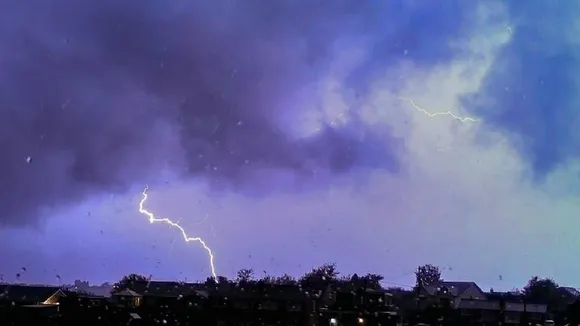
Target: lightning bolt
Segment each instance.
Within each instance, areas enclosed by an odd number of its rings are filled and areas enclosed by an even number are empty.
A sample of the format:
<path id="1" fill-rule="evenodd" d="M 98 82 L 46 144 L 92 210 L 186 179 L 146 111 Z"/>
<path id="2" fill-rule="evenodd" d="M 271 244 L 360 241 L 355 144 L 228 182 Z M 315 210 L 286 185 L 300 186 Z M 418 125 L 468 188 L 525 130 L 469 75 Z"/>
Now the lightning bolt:
<path id="1" fill-rule="evenodd" d="M 462 122 L 476 122 L 477 120 L 473 118 L 469 117 L 460 117 L 454 114 L 449 110 L 444 112 L 438 112 L 432 113 L 422 108 L 415 103 L 412 99 L 403 97 L 398 98 L 405 101 L 406 101 L 413 106 L 416 110 L 425 114 L 430 117 L 433 117 L 446 115 L 451 117 Z"/>
<path id="2" fill-rule="evenodd" d="M 203 248 L 207 251 L 209 257 L 211 272 L 212 276 L 217 280 L 217 275 L 214 263 L 214 255 L 211 249 L 201 237 L 190 237 L 186 232 L 182 226 L 175 222 L 167 218 L 156 217 L 155 215 L 144 208 L 145 203 L 148 198 L 147 189 L 148 191 L 148 186 L 142 191 L 142 198 L 139 204 L 139 212 L 144 215 L 148 217 L 150 223 L 154 223 L 159 222 L 167 224 L 178 229 L 181 233 L 185 242 L 197 242 L 201 244 Z"/>

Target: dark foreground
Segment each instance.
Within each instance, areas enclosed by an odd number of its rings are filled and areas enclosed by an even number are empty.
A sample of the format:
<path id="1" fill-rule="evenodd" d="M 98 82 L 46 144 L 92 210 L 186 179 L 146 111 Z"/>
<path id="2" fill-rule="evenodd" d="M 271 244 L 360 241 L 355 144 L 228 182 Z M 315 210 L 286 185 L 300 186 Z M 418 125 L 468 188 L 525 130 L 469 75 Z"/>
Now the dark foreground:
<path id="1" fill-rule="evenodd" d="M 196 325 L 209 326 L 274 325 L 385 326 L 426 324 L 431 325 L 557 325 L 576 324 L 580 310 L 580 301 L 574 300 L 566 305 L 550 310 L 548 305 L 527 302 L 516 297 L 506 297 L 496 293 L 479 293 L 468 290 L 474 285 L 458 283 L 449 288 L 442 282 L 435 290 L 426 287 L 408 291 L 371 288 L 364 283 L 321 284 L 296 285 L 270 284 L 263 282 L 231 283 L 219 284 L 146 281 L 132 283 L 127 288 L 115 290 L 110 297 L 97 296 L 56 287 L 13 285 L 0 285 L 0 326 L 35 325 L 101 325 L 106 326 L 135 325 Z M 465 292 L 458 291 L 458 286 L 465 286 Z"/>

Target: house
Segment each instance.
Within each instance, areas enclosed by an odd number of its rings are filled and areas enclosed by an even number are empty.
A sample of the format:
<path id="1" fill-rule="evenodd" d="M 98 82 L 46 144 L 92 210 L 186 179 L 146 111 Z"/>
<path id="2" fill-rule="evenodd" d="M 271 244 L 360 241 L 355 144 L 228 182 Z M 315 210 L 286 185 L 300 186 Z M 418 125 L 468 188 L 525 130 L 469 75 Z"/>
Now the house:
<path id="1" fill-rule="evenodd" d="M 457 308 L 459 311 L 459 318 L 465 323 L 472 321 L 476 321 L 486 323 L 491 323 L 500 321 L 505 325 L 512 325 L 519 324 L 525 321 L 535 324 L 541 324 L 546 318 L 547 306 L 543 304 L 538 304 L 518 302 L 493 301 L 489 300 L 476 300 L 462 299 Z"/>
<path id="2" fill-rule="evenodd" d="M 295 285 L 270 284 L 258 281 L 241 284 L 220 284 L 213 288 L 208 289 L 212 324 L 223 324 L 248 323 L 255 322 L 261 324 L 302 325 L 307 323 L 313 314 L 313 306 L 310 294 Z"/>
<path id="3" fill-rule="evenodd" d="M 335 285 L 333 299 L 329 306 L 321 311 L 321 315 L 324 319 L 323 324 L 344 325 L 354 325 L 358 324 L 373 325 L 396 325 L 400 318 L 397 310 L 393 303 L 392 294 L 382 289 L 374 289 L 365 287 L 364 284 L 348 283 Z"/>
<path id="4" fill-rule="evenodd" d="M 66 297 L 65 292 L 59 287 L 27 285 L 14 284 L 5 284 L 0 286 L 0 301 L 14 303 L 21 306 L 28 305 L 57 305 L 60 298 Z"/>
<path id="5" fill-rule="evenodd" d="M 211 315 L 207 310 L 209 299 L 207 288 L 204 284 L 167 281 L 150 281 L 133 287 L 142 296 L 143 300 L 142 308 L 140 312 L 141 317 L 150 319 L 155 315 L 160 315 L 164 316 L 168 323 L 171 322 L 175 324 L 208 324 L 207 316 Z"/>
<path id="6" fill-rule="evenodd" d="M 457 308 L 463 299 L 474 300 L 486 300 L 486 293 L 474 282 L 462 282 L 442 281 L 435 284 L 421 287 L 418 294 L 424 298 L 423 303 L 419 303 L 424 307 L 439 302 L 444 301 L 448 302 L 451 307 Z"/>
<path id="7" fill-rule="evenodd" d="M 204 300 L 208 298 L 207 287 L 203 284 L 168 281 L 150 281 L 146 282 L 142 282 L 134 285 L 132 289 L 143 297 L 143 304 L 149 307 L 169 305 L 183 305 L 192 306 L 194 305 L 199 306 L 204 304 Z"/>
<path id="8" fill-rule="evenodd" d="M 124 307 L 131 308 L 136 308 L 140 306 L 142 302 L 142 295 L 130 289 L 124 289 L 113 294 L 113 301 L 119 305 Z"/>
<path id="9" fill-rule="evenodd" d="M 285 325 L 302 324 L 302 319 L 310 317 L 311 308 L 307 291 L 302 291 L 297 285 L 275 285 L 262 282 L 248 282 L 244 284 L 234 284 L 230 283 L 210 284 L 156 281 L 147 281 L 132 284 L 131 288 L 113 294 L 117 302 L 131 302 L 130 306 L 135 308 L 143 318 L 149 318 L 154 315 L 164 315 L 168 322 L 181 323 L 215 324 L 222 323 L 254 322 L 259 320 L 275 322 L 283 320 Z M 177 321 L 182 315 L 186 320 Z"/>
<path id="10" fill-rule="evenodd" d="M 112 302 L 111 298 L 92 294 L 73 292 L 68 292 L 65 298 L 61 298 L 59 303 L 63 310 L 72 306 L 81 310 L 87 308 L 87 309 L 99 307 L 104 307 L 108 305 Z"/>
<path id="11" fill-rule="evenodd" d="M 72 292 L 67 295 L 67 299 L 76 301 L 79 306 L 93 307 L 97 307 L 106 306 L 110 302 L 110 298 L 105 296 L 97 295 L 88 293 L 84 293 Z"/>
<path id="12" fill-rule="evenodd" d="M 106 320 L 110 320 L 112 315 L 114 315 L 119 309 L 123 309 L 123 306 L 118 305 L 112 298 L 90 294 L 74 292 L 68 292 L 66 297 L 60 300 L 59 310 L 61 314 L 61 325 L 75 325 L 86 324 L 90 321 Z"/>
<path id="13" fill-rule="evenodd" d="M 486 323 L 497 321 L 501 319 L 501 303 L 497 301 L 478 300 L 462 299 L 459 304 L 457 308 L 459 311 L 459 316 L 462 320 L 477 321 L 482 321 Z"/>
<path id="14" fill-rule="evenodd" d="M 525 299 L 523 294 L 518 292 L 500 292 L 495 291 L 491 292 L 487 292 L 486 295 L 486 299 L 492 301 L 514 302 L 524 302 L 524 298 Z"/>
<path id="15" fill-rule="evenodd" d="M 207 290 L 204 284 L 169 281 L 146 281 L 134 283 L 131 287 L 132 291 L 140 295 L 139 309 L 134 309 L 139 312 L 141 318 L 150 319 L 154 316 L 165 316 L 165 321 L 177 324 L 186 324 L 190 323 L 203 324 L 207 324 L 206 320 L 208 313 L 206 309 L 209 303 Z"/>
<path id="16" fill-rule="evenodd" d="M 12 321 L 18 324 L 46 324 L 58 317 L 59 307 L 60 301 L 67 296 L 64 291 L 58 287 L 8 284 L 0 285 L 0 309 L 4 318 L 8 318 Z"/>
<path id="17" fill-rule="evenodd" d="M 540 324 L 544 321 L 547 311 L 547 305 L 543 304 L 522 303 L 518 302 L 516 303 L 506 302 L 503 307 L 504 313 L 504 319 L 503 321 L 505 325 L 516 324 L 520 324 L 525 321 L 530 322 L 533 324 Z"/>
<path id="18" fill-rule="evenodd" d="M 141 318 L 148 319 L 155 319 L 155 316 L 164 316 L 164 320 L 169 323 L 178 324 L 186 324 L 190 323 L 207 324 L 205 319 L 207 316 L 208 292 L 204 290 L 207 286 L 203 284 L 168 281 L 144 281 L 131 283 L 131 289 L 126 289 L 113 294 L 116 302 L 122 306 L 127 306 L 133 308 L 131 312 L 138 313 Z M 136 320 L 131 323 L 137 323 Z"/>

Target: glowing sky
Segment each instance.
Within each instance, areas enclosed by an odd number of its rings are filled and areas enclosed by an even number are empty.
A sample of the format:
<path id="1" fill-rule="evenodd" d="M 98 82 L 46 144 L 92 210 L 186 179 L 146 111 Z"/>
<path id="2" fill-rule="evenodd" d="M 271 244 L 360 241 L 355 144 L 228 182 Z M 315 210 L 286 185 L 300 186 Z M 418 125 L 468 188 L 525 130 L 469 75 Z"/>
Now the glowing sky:
<path id="1" fill-rule="evenodd" d="M 207 254 L 199 244 L 182 242 L 178 231 L 162 224 L 151 224 L 138 211 L 142 188 L 149 184 L 148 210 L 179 221 L 190 235 L 203 237 L 215 252 L 217 273 L 231 277 L 240 268 L 253 267 L 257 272 L 301 274 L 315 265 L 334 261 L 344 273 L 378 271 L 392 284 L 413 284 L 412 270 L 422 263 L 441 265 L 445 280 L 473 280 L 482 286 L 507 289 L 523 286 L 531 275 L 550 276 L 563 285 L 580 286 L 577 235 L 580 211 L 580 110 L 576 107 L 580 72 L 578 5 L 572 2 L 554 4 L 544 1 L 359 1 L 351 0 L 289 1 L 234 0 L 198 1 L 34 1 L 4 1 L 0 6 L 0 181 L 1 233 L 0 270 L 7 282 L 16 280 L 53 283 L 84 279 L 94 282 L 113 281 L 132 271 L 163 279 L 201 279 L 209 275 Z"/>

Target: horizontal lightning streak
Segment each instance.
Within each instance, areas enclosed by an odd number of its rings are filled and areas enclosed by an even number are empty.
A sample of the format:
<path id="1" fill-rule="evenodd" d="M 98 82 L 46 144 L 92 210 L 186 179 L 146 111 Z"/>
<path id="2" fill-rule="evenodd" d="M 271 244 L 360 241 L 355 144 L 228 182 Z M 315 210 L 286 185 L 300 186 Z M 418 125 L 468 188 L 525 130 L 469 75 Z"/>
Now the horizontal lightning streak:
<path id="1" fill-rule="evenodd" d="M 144 215 L 148 217 L 150 223 L 154 223 L 158 222 L 165 223 L 169 225 L 178 229 L 181 233 L 185 242 L 199 242 L 202 246 L 207 252 L 209 257 L 210 263 L 211 273 L 213 278 L 217 280 L 217 275 L 214 263 L 214 257 L 213 253 L 211 249 L 205 242 L 201 237 L 192 237 L 188 236 L 184 228 L 177 223 L 167 218 L 163 218 L 157 217 L 155 215 L 144 208 L 144 205 L 148 197 L 147 191 L 149 187 L 145 187 L 142 193 L 142 198 L 139 205 L 139 212 Z"/>
<path id="2" fill-rule="evenodd" d="M 462 122 L 476 122 L 477 120 L 473 118 L 469 117 L 460 117 L 454 114 L 449 110 L 444 112 L 438 112 L 432 113 L 422 108 L 415 103 L 412 99 L 403 97 L 398 98 L 405 101 L 406 101 L 412 105 L 416 110 L 425 114 L 430 117 L 434 117 L 439 116 L 446 115 L 451 117 Z"/>

